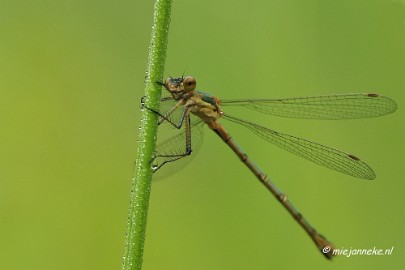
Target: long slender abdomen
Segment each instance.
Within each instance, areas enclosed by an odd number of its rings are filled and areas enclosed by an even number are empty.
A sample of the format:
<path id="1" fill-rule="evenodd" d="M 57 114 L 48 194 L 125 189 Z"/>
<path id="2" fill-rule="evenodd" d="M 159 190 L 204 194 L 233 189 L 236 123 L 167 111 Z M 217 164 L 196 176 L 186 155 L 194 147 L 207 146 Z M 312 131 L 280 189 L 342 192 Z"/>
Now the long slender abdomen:
<path id="1" fill-rule="evenodd" d="M 334 246 L 324 237 L 317 232 L 309 223 L 304 217 L 294 206 L 285 194 L 278 189 L 278 188 L 258 166 L 248 156 L 242 149 L 232 138 L 222 125 L 215 120 L 211 123 L 207 123 L 212 130 L 225 142 L 258 179 L 276 198 L 288 211 L 291 215 L 301 226 L 307 233 L 315 243 L 318 249 L 326 258 L 331 259 L 333 255 Z"/>

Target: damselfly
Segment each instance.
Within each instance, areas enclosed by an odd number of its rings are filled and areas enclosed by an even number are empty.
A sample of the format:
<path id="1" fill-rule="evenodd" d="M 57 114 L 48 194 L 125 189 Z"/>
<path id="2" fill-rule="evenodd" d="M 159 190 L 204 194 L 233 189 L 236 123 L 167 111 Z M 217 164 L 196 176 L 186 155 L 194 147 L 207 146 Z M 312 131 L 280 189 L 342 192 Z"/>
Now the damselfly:
<path id="1" fill-rule="evenodd" d="M 375 179 L 375 173 L 367 164 L 355 156 L 321 144 L 297 137 L 275 131 L 260 125 L 230 115 L 223 111 L 221 107 L 232 106 L 240 106 L 263 113 L 278 116 L 296 118 L 323 119 L 345 119 L 377 117 L 394 112 L 398 106 L 391 98 L 372 93 L 360 93 L 279 99 L 264 99 L 220 100 L 214 96 L 201 91 L 196 90 L 196 80 L 190 76 L 178 78 L 168 78 L 165 82 L 160 84 L 166 88 L 170 95 L 161 99 L 161 105 L 162 109 L 158 111 L 148 108 L 159 115 L 159 125 L 166 122 L 177 129 L 182 129 L 182 135 L 177 135 L 168 139 L 158 146 L 153 167 L 155 172 L 164 165 L 189 156 L 192 152 L 192 127 L 198 128 L 204 123 L 218 135 L 234 152 L 256 177 L 278 200 L 309 235 L 323 255 L 330 259 L 333 254 L 333 246 L 325 237 L 318 233 L 292 204 L 285 194 L 281 192 L 269 178 L 248 156 L 219 122 L 221 118 L 244 126 L 263 139 L 315 163 L 352 176 L 365 179 Z M 174 144 L 178 146 L 180 142 L 184 150 L 166 152 Z"/>

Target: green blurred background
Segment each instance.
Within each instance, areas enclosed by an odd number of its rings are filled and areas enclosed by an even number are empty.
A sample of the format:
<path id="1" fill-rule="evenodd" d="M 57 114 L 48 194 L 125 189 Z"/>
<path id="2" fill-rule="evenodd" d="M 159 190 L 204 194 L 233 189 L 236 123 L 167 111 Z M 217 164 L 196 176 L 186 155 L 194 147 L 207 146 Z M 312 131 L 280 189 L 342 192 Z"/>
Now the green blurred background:
<path id="1" fill-rule="evenodd" d="M 258 182 L 213 132 L 206 131 L 203 147 L 186 168 L 166 179 L 154 182 L 152 189 L 143 269 L 400 269 L 405 263 L 404 172 L 404 163 L 405 45 L 405 1 L 348 0 L 336 1 L 313 0 L 303 1 L 174 1 L 167 58 L 166 73 L 176 77 L 184 72 L 197 77 L 199 88 L 223 98 L 247 98 L 282 97 L 354 92 L 377 92 L 392 97 L 400 106 L 396 114 L 374 119 L 339 121 L 320 121 L 281 119 L 253 114 L 243 115 L 276 130 L 307 138 L 356 154 L 369 163 L 378 174 L 375 181 L 359 180 L 318 166 L 270 145 L 235 126 L 228 126 L 234 137 L 290 198 L 315 227 L 339 248 L 394 248 L 392 256 L 370 256 L 338 257 L 331 263 L 318 254 L 312 242 L 272 196 Z M 0 269 L 120 269 L 125 236 L 131 179 L 133 173 L 139 121 L 139 102 L 143 92 L 153 11 L 153 1 L 0 1 L 0 219 Z"/>

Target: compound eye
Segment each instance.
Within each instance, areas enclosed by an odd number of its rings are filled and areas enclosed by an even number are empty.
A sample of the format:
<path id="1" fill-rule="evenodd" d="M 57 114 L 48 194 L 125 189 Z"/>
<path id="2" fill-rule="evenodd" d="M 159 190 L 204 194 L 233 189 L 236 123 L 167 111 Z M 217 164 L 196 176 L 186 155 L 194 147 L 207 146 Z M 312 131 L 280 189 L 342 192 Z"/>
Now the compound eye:
<path id="1" fill-rule="evenodd" d="M 183 79 L 183 86 L 185 90 L 185 91 L 190 92 L 188 91 L 193 91 L 196 87 L 196 81 L 193 77 L 189 76 L 188 76 Z"/>

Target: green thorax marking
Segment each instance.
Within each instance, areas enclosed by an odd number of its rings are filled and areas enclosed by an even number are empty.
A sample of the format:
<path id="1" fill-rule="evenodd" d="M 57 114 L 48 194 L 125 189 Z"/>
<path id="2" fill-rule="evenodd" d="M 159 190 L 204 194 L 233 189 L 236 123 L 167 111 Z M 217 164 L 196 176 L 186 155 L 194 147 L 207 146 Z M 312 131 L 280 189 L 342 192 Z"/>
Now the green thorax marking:
<path id="1" fill-rule="evenodd" d="M 218 106 L 217 101 L 218 101 L 215 97 L 208 93 L 201 91 L 197 90 L 196 92 L 199 94 L 201 94 L 201 97 L 203 101 L 209 103 L 215 107 L 216 109 Z"/>

